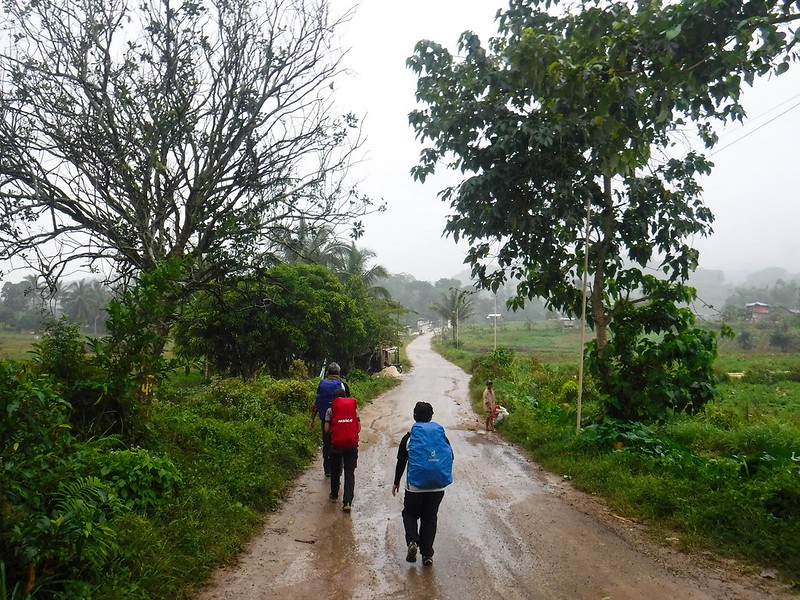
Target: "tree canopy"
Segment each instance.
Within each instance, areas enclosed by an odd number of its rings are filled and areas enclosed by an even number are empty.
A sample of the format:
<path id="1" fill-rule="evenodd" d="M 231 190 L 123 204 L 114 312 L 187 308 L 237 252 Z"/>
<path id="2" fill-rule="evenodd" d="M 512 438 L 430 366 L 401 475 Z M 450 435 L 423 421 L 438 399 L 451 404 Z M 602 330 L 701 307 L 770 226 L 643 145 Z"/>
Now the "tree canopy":
<path id="1" fill-rule="evenodd" d="M 697 253 L 688 245 L 693 236 L 710 234 L 713 216 L 702 201 L 698 177 L 709 172 L 711 164 L 699 153 L 676 146 L 675 134 L 693 120 L 706 146 L 716 141 L 709 119 L 739 119 L 744 113 L 738 101 L 742 85 L 771 70 L 783 73 L 795 52 L 796 35 L 784 30 L 797 15 L 797 5 L 785 2 L 615 2 L 588 2 L 580 10 L 557 15 L 550 1 L 511 0 L 508 10 L 498 15 L 499 30 L 486 49 L 470 31 L 461 35 L 458 58 L 436 42 L 422 40 L 407 63 L 418 75 L 417 99 L 427 107 L 410 113 L 410 121 L 425 146 L 413 175 L 423 181 L 441 162 L 468 175 L 459 185 L 444 189 L 441 197 L 454 208 L 446 226 L 456 239 L 464 237 L 472 244 L 467 258 L 482 285 L 495 289 L 508 278 L 519 280 L 513 305 L 541 295 L 557 310 L 579 315 L 583 253 L 588 244 L 592 282 L 589 317 L 602 346 L 615 299 L 623 299 L 640 285 L 644 269 L 654 261 L 672 280 L 683 281 L 697 264 Z M 587 206 L 592 212 L 588 241 L 585 232 Z"/>
<path id="2" fill-rule="evenodd" d="M 553 309 L 573 315 L 581 315 L 582 274 L 590 276 L 587 321 L 595 329 L 598 361 L 624 349 L 621 343 L 607 349 L 609 329 L 618 318 L 635 337 L 676 331 L 696 341 L 698 352 L 713 357 L 715 341 L 693 330 L 693 318 L 663 319 L 656 313 L 694 296 L 684 284 L 699 260 L 691 239 L 712 233 L 713 215 L 703 202 L 699 178 L 713 167 L 703 154 L 685 144 L 687 125 L 693 124 L 706 149 L 715 145 L 714 120 L 741 119 L 745 112 L 739 102 L 741 88 L 762 74 L 784 72 L 798 55 L 792 23 L 800 17 L 800 5 L 783 0 L 717 1 L 696 0 L 635 2 L 598 0 L 567 9 L 550 0 L 511 0 L 508 9 L 498 13 L 498 35 L 485 47 L 471 31 L 461 35 L 456 56 L 434 41 L 421 40 L 407 65 L 418 75 L 417 100 L 425 106 L 408 117 L 424 147 L 412 175 L 423 181 L 442 163 L 465 174 L 463 181 L 440 192 L 453 211 L 445 227 L 457 240 L 463 237 L 471 244 L 467 259 L 480 286 L 496 290 L 509 279 L 517 280 L 517 294 L 508 302 L 515 307 L 542 296 Z M 691 356 L 677 354 L 658 363 L 674 375 Z M 594 370 L 610 388 L 622 362 Z M 652 285 L 649 269 L 661 270 L 669 285 Z"/>
<path id="3" fill-rule="evenodd" d="M 310 367 L 318 368 L 334 359 L 347 369 L 358 355 L 367 355 L 364 363 L 368 364 L 369 354 L 381 343 L 397 343 L 398 330 L 395 317 L 404 310 L 390 301 L 370 297 L 367 289 L 359 277 L 354 277 L 346 284 L 341 283 L 333 273 L 323 266 L 300 263 L 279 265 L 258 276 L 227 279 L 193 296 L 192 300 L 183 310 L 176 329 L 176 341 L 180 354 L 189 357 L 206 357 L 217 371 L 249 378 L 263 370 L 275 376 L 283 376 L 294 359 L 301 359 Z"/>
<path id="4" fill-rule="evenodd" d="M 302 0 L 293 2 L 193 0 L 134 3 L 100 0 L 13 0 L 3 4 L 5 30 L 12 42 L 0 54 L 0 259 L 22 259 L 46 276 L 49 287 L 70 264 L 112 270 L 112 277 L 134 276 L 174 257 L 190 257 L 189 282 L 198 282 L 274 261 L 275 247 L 300 222 L 348 226 L 357 237 L 361 230 L 360 216 L 371 209 L 371 202 L 346 183 L 347 168 L 362 139 L 357 118 L 334 113 L 332 82 L 341 70 L 336 31 L 350 17 L 332 18 L 326 0 Z"/>

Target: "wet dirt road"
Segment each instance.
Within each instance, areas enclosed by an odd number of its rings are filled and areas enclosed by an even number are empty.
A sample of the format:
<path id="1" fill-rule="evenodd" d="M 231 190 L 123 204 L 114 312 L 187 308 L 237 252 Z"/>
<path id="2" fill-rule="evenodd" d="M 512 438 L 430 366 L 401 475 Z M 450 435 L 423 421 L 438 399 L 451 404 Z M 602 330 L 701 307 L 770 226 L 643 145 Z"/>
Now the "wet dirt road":
<path id="1" fill-rule="evenodd" d="M 237 564 L 217 570 L 209 585 L 194 596 L 197 600 L 326 599 L 332 600 L 402 598 L 429 599 L 498 599 L 694 600 L 792 598 L 776 583 L 753 574 L 742 574 L 730 563 L 714 562 L 707 557 L 690 557 L 649 542 L 642 527 L 614 515 L 598 501 L 576 491 L 561 478 L 542 471 L 519 450 L 495 434 L 483 432 L 468 402 L 468 375 L 430 350 L 430 336 L 421 336 L 407 348 L 414 367 L 402 384 L 361 410 L 362 429 L 353 513 L 345 514 L 328 499 L 330 481 L 324 478 L 320 459 L 302 475 L 281 508 L 269 516 L 263 532 L 246 547 Z M 398 443 L 411 426 L 413 405 L 421 399 L 434 405 L 434 419 L 444 425 L 454 449 L 454 483 L 446 491 L 440 510 L 434 566 L 405 563 L 405 545 L 400 515 L 403 492 L 390 495 Z"/>

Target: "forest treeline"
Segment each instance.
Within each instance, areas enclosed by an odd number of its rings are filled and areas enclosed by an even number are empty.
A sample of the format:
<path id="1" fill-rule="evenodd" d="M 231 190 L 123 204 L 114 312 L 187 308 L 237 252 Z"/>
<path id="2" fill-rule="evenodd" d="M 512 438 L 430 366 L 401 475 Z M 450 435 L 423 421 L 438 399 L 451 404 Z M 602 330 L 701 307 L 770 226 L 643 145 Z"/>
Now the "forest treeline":
<path id="1" fill-rule="evenodd" d="M 29 276 L 18 282 L 5 281 L 0 292 L 0 326 L 9 331 L 38 331 L 47 315 L 59 316 L 65 315 L 88 333 L 104 333 L 107 316 L 105 309 L 114 292 L 97 279 L 85 278 L 69 282 L 46 300 L 42 296 L 43 286 L 37 276 Z M 697 312 L 706 316 L 714 315 L 732 319 L 743 316 L 745 304 L 756 302 L 766 303 L 777 309 L 800 310 L 800 275 L 790 273 L 784 269 L 772 267 L 749 273 L 740 284 L 729 283 L 721 270 L 698 269 L 689 281 L 698 290 Z M 419 321 L 427 321 L 438 327 L 442 318 L 433 307 L 452 289 L 471 289 L 468 272 L 430 282 L 417 279 L 408 273 L 388 274 L 370 281 L 374 286 L 385 290 L 388 296 L 405 310 L 398 318 L 404 326 L 416 329 Z M 514 294 L 510 287 L 495 294 L 483 291 L 470 294 L 474 314 L 466 319 L 472 322 L 485 321 L 488 315 L 498 313 L 507 321 L 542 320 L 556 315 L 546 309 L 543 302 L 538 299 L 527 303 L 525 307 L 516 311 L 508 308 L 505 301 Z"/>

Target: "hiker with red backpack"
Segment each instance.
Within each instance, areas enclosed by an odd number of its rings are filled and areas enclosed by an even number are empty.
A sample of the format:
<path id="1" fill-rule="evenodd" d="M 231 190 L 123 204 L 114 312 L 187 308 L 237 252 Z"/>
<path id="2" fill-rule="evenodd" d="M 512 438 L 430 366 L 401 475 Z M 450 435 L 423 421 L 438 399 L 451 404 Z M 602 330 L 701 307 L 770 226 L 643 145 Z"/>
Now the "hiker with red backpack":
<path id="1" fill-rule="evenodd" d="M 330 456 L 330 435 L 326 431 L 324 425 L 325 414 L 330 407 L 335 394 L 344 391 L 344 395 L 350 397 L 350 392 L 349 387 L 346 382 L 341 379 L 340 375 L 341 369 L 338 363 L 332 362 L 328 365 L 327 372 L 327 376 L 319 382 L 316 393 L 315 401 L 313 406 L 309 428 L 314 429 L 316 419 L 317 415 L 322 422 L 322 444 L 323 466 L 325 477 L 331 477 Z"/>
<path id="2" fill-rule="evenodd" d="M 437 530 L 438 510 L 444 495 L 444 490 L 452 481 L 453 450 L 441 424 L 432 421 L 433 406 L 426 402 L 417 402 L 413 412 L 415 422 L 410 431 L 402 438 L 398 451 L 392 496 L 397 494 L 402 476 L 406 470 L 406 484 L 402 516 L 407 547 L 406 562 L 416 562 L 418 550 L 422 555 L 422 563 L 426 566 L 432 565 L 434 552 L 433 545 Z"/>
<path id="3" fill-rule="evenodd" d="M 355 477 L 354 472 L 357 466 L 360 419 L 357 413 L 357 404 L 355 399 L 345 394 L 344 390 L 338 390 L 335 394 L 330 407 L 326 412 L 324 422 L 324 430 L 329 434 L 330 442 L 330 451 L 331 487 L 330 498 L 331 502 L 336 502 L 338 498 L 341 474 L 344 473 L 344 484 L 342 510 L 347 513 L 351 512 L 354 493 Z"/>

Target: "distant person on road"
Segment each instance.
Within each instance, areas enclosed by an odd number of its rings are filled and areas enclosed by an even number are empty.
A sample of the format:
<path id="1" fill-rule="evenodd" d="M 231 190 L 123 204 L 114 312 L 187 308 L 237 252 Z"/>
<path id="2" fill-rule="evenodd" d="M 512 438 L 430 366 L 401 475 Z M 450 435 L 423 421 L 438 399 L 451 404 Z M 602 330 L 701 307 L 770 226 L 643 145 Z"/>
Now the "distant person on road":
<path id="1" fill-rule="evenodd" d="M 495 431 L 494 423 L 497 407 L 496 399 L 492 379 L 488 379 L 486 383 L 486 387 L 483 393 L 483 399 L 484 407 L 487 413 L 485 425 L 486 431 Z"/>
<path id="2" fill-rule="evenodd" d="M 315 402 L 313 406 L 309 428 L 313 430 L 314 428 L 317 415 L 321 421 L 323 466 L 325 477 L 331 477 L 330 456 L 330 434 L 325 431 L 324 420 L 327 411 L 330 407 L 333 400 L 334 396 L 338 391 L 343 390 L 346 396 L 350 398 L 350 390 L 348 385 L 340 377 L 341 369 L 338 363 L 332 362 L 328 365 L 327 372 L 327 377 L 321 380 L 317 388 Z"/>
<path id="3" fill-rule="evenodd" d="M 392 496 L 397 494 L 402 476 L 406 470 L 405 496 L 402 516 L 407 547 L 406 562 L 416 562 L 418 550 L 422 555 L 422 563 L 426 566 L 433 565 L 434 550 L 433 545 L 437 530 L 438 510 L 444 495 L 444 488 L 452 482 L 452 471 L 453 451 L 442 426 L 432 421 L 433 406 L 426 402 L 417 402 L 413 412 L 415 423 L 399 444 Z"/>
<path id="4" fill-rule="evenodd" d="M 330 500 L 335 503 L 338 499 L 341 474 L 344 473 L 344 483 L 342 511 L 347 513 L 351 512 L 355 483 L 355 470 L 357 465 L 360 424 L 360 419 L 357 413 L 357 403 L 354 398 L 345 396 L 344 390 L 338 390 L 335 395 L 330 408 L 326 412 L 324 420 L 324 430 L 330 437 L 330 453 L 331 485 Z"/>

